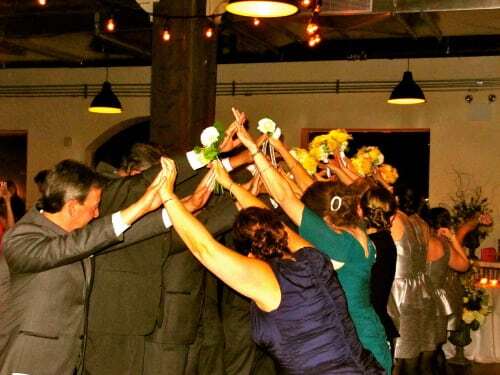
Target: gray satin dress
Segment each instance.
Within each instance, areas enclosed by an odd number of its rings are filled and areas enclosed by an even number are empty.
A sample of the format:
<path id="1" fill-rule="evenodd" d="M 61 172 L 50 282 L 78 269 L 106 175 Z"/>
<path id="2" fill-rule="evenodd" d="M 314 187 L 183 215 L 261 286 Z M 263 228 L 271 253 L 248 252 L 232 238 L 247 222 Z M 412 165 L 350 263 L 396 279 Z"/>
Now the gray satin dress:
<path id="1" fill-rule="evenodd" d="M 402 238 L 395 242 L 397 253 L 396 273 L 389 302 L 388 311 L 396 324 L 400 335 L 396 340 L 395 347 L 395 358 L 415 358 L 422 352 L 435 350 L 437 343 L 436 332 L 437 298 L 431 281 L 426 272 L 427 247 L 429 236 L 429 227 L 422 219 L 415 215 L 408 217 L 403 214 L 399 214 L 405 228 Z"/>
<path id="2" fill-rule="evenodd" d="M 436 321 L 436 339 L 438 343 L 445 343 L 447 340 L 447 333 L 448 319 L 452 312 L 452 308 L 447 289 L 445 287 L 445 283 L 449 268 L 448 264 L 449 262 L 451 252 L 449 240 L 443 239 L 439 239 L 443 246 L 444 253 L 442 257 L 433 262 L 427 263 L 427 273 L 430 278 L 435 290 L 435 293 L 438 299 L 438 305 Z"/>

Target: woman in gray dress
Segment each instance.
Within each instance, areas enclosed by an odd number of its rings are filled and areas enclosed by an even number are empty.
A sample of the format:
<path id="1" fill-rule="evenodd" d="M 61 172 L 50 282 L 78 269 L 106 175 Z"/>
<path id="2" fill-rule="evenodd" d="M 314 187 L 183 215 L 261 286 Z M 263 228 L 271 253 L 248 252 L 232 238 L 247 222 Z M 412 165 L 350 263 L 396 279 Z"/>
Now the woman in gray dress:
<path id="1" fill-rule="evenodd" d="M 454 273 L 467 271 L 469 267 L 469 261 L 455 234 L 450 228 L 452 223 L 450 213 L 445 208 L 437 207 L 428 211 L 425 218 L 431 229 L 431 235 L 429 241 L 427 256 L 427 272 L 432 282 L 438 297 L 438 307 L 436 323 L 436 340 L 438 344 L 434 357 L 435 361 L 434 368 L 437 374 L 446 374 L 444 354 L 441 349 L 441 345 L 447 341 L 448 320 L 451 316 L 453 312 L 453 303 L 457 304 L 456 299 L 452 297 L 453 291 L 446 288 L 446 281 L 449 271 L 454 271 Z"/>
<path id="2" fill-rule="evenodd" d="M 388 308 L 388 312 L 395 323 L 400 335 L 396 340 L 395 347 L 396 369 L 400 374 L 411 375 L 432 374 L 431 365 L 432 355 L 437 345 L 435 330 L 436 326 L 437 296 L 426 270 L 427 249 L 430 233 L 428 225 L 417 215 L 417 199 L 408 200 L 404 199 L 409 194 L 398 194 L 399 202 L 399 209 L 392 223 L 391 232 L 397 251 L 396 273 Z"/>

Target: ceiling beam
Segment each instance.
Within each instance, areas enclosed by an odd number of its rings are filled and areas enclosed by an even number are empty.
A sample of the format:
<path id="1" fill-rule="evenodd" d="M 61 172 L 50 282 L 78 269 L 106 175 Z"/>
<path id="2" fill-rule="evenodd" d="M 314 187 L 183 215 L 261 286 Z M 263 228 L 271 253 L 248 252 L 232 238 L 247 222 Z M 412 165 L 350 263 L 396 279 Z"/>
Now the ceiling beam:
<path id="1" fill-rule="evenodd" d="M 396 13 L 409 13 L 432 12 L 484 10 L 500 9 L 500 0 L 448 0 L 430 1 L 422 0 L 418 1 L 414 0 L 372 0 L 374 1 L 350 0 L 339 1 L 331 0 L 324 0 L 321 10 L 321 15 L 339 15 L 368 14 L 389 12 Z"/>
<path id="2" fill-rule="evenodd" d="M 431 30 L 431 31 L 438 41 L 442 40 L 443 36 L 442 32 L 438 25 L 433 18 L 430 13 L 420 13 L 420 16 L 423 21 L 428 25 Z"/>
<path id="3" fill-rule="evenodd" d="M 22 56 L 26 55 L 26 49 L 12 43 L 6 40 L 0 40 L 0 53 L 17 56 Z"/>
<path id="4" fill-rule="evenodd" d="M 9 40 L 8 44 L 9 43 L 13 46 L 35 53 L 39 55 L 55 59 L 75 63 L 81 63 L 85 59 L 81 56 L 77 55 L 56 49 L 52 47 L 45 45 L 41 45 L 26 39 L 21 40 L 17 40 Z"/>
<path id="5" fill-rule="evenodd" d="M 241 25 L 234 22 L 228 22 L 230 29 L 234 30 L 235 32 L 259 45 L 266 50 L 271 52 L 276 55 L 279 55 L 280 53 L 279 49 L 271 43 L 267 41 L 256 36 L 255 34 L 251 33 L 247 30 Z"/>
<path id="6" fill-rule="evenodd" d="M 487 10 L 500 9 L 500 0 L 450 0 L 428 1 L 402 0 L 373 0 L 372 12 L 384 12 L 409 13 L 454 11 Z"/>
<path id="7" fill-rule="evenodd" d="M 414 39 L 418 39 L 418 35 L 411 25 L 409 23 L 405 18 L 404 15 L 397 13 L 393 13 L 393 14 L 395 18 L 405 29 L 410 36 Z"/>
<path id="8" fill-rule="evenodd" d="M 152 55 L 150 51 L 146 51 L 145 49 L 117 39 L 106 34 L 98 32 L 96 37 L 107 43 L 111 44 L 113 46 L 123 50 L 135 56 L 142 58 L 150 59 Z"/>

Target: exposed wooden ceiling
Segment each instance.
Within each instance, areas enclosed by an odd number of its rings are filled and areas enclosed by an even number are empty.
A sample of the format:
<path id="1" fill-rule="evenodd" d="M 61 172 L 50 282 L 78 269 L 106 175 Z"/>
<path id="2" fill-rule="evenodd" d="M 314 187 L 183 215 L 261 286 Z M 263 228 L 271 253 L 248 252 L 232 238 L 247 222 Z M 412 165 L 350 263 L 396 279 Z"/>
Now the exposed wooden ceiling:
<path id="1" fill-rule="evenodd" d="M 322 42 L 314 48 L 308 47 L 305 27 L 312 11 L 306 9 L 288 18 L 263 20 L 256 28 L 251 19 L 225 14 L 217 20 L 218 63 L 230 63 L 271 61 L 295 61 L 343 59 L 402 58 L 500 55 L 500 0 L 445 0 L 441 1 L 409 0 L 324 0 L 320 18 Z M 0 5 L 0 66 L 13 67 L 104 66 L 150 65 L 152 30 L 150 16 L 135 0 L 47 0 L 47 5 L 41 8 L 35 0 L 1 0 Z M 102 32 L 104 19 L 111 11 L 117 22 L 117 30 L 113 33 Z"/>

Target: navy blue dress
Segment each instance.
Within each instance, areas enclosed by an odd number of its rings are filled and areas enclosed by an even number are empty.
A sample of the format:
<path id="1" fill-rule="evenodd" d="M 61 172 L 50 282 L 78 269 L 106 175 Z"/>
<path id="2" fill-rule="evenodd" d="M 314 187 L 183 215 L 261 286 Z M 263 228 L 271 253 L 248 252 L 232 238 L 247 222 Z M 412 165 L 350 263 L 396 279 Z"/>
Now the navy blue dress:
<path id="1" fill-rule="evenodd" d="M 273 259 L 269 261 L 281 288 L 281 303 L 277 309 L 268 313 L 262 311 L 253 303 L 251 309 L 253 337 L 256 342 L 274 356 L 279 363 L 282 373 L 291 374 L 385 374 L 370 352 L 362 348 L 348 312 L 345 296 L 329 258 L 315 249 L 309 248 L 296 251 L 294 260 Z"/>

